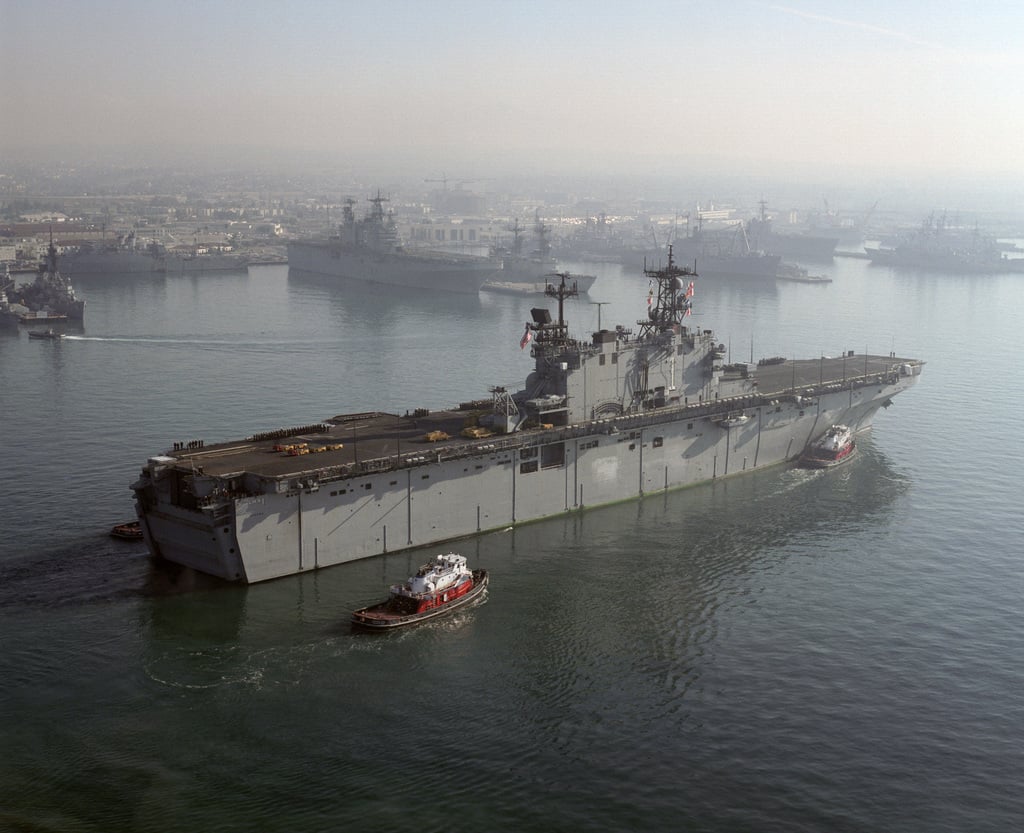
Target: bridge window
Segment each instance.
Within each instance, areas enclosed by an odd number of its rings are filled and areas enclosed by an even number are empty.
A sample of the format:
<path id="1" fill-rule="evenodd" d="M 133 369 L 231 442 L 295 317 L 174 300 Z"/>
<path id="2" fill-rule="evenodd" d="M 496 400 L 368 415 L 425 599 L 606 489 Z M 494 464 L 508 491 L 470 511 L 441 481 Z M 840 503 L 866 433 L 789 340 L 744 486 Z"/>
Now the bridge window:
<path id="1" fill-rule="evenodd" d="M 533 461 L 529 462 L 525 462 L 521 463 L 520 468 L 520 474 L 526 474 L 536 472 L 538 469 L 538 465 L 537 461 Z"/>

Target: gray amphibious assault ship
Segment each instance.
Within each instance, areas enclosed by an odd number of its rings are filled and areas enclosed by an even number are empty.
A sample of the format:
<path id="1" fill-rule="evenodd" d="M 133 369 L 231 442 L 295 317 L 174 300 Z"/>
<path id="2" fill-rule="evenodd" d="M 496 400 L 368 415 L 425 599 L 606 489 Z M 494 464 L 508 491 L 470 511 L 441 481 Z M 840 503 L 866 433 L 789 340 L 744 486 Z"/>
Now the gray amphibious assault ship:
<path id="1" fill-rule="evenodd" d="M 194 440 L 149 459 L 133 489 L 144 536 L 153 555 L 232 581 L 256 582 L 412 547 L 417 547 L 754 470 L 795 459 L 835 423 L 863 432 L 892 397 L 917 383 L 923 362 L 890 354 L 730 365 L 712 332 L 684 325 L 692 304 L 694 272 L 675 266 L 670 250 L 667 268 L 644 271 L 653 281 L 647 316 L 636 329 L 600 330 L 584 341 L 571 337 L 563 313 L 563 300 L 575 292 L 564 280 L 547 293 L 558 301 L 557 321 L 544 309 L 534 309 L 521 343 L 530 346 L 536 366 L 520 392 L 493 387 L 488 398 L 444 411 L 417 410 L 403 416 L 374 412 L 340 415 L 318 423 L 209 446 Z"/>

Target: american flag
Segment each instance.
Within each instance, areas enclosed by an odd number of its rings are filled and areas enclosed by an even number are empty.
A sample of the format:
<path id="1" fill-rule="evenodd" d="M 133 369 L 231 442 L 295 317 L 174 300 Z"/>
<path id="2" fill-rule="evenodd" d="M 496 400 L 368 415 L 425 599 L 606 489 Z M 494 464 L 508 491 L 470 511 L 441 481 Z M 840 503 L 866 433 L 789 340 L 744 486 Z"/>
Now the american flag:
<path id="1" fill-rule="evenodd" d="M 520 342 L 520 348 L 524 349 L 528 343 L 532 340 L 532 332 L 529 323 L 527 322 L 525 330 Z"/>

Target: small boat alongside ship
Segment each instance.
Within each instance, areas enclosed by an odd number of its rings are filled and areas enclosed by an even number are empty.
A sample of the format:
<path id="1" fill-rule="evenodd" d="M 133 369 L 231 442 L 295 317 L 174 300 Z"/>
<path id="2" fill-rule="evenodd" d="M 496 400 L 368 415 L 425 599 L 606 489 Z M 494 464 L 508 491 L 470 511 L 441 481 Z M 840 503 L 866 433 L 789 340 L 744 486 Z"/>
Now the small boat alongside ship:
<path id="1" fill-rule="evenodd" d="M 125 540 L 143 540 L 143 535 L 140 522 L 136 520 L 115 525 L 110 531 L 110 536 Z"/>
<path id="2" fill-rule="evenodd" d="M 812 443 L 801 457 L 799 463 L 803 468 L 831 468 L 851 459 L 855 452 L 856 446 L 851 429 L 844 425 L 832 425 L 821 438 Z"/>
<path id="3" fill-rule="evenodd" d="M 352 625 L 357 628 L 374 631 L 392 629 L 433 619 L 467 606 L 480 599 L 489 583 L 487 570 L 469 570 L 465 556 L 454 553 L 436 555 L 434 560 L 424 565 L 404 583 L 392 585 L 388 599 L 378 604 L 357 610 L 352 615 Z"/>

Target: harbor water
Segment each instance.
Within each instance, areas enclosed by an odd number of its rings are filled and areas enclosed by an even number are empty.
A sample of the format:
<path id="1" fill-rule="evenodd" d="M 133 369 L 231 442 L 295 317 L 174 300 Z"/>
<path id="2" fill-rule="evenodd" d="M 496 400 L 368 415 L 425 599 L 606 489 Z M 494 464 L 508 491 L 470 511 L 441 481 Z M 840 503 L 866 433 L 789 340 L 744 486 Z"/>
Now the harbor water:
<path id="1" fill-rule="evenodd" d="M 693 325 L 714 330 L 735 361 L 828 355 L 895 352 L 927 361 L 920 383 L 878 414 L 851 464 L 814 473 L 786 466 L 451 543 L 492 578 L 485 603 L 407 632 L 364 635 L 350 631 L 347 618 L 444 547 L 401 552 L 248 587 L 197 580 L 152 562 L 142 545 L 109 538 L 109 527 L 134 516 L 130 486 L 148 457 L 195 438 L 215 442 L 370 408 L 398 413 L 488 396 L 489 386 L 520 387 L 532 364 L 518 343 L 531 309 L 554 301 L 513 295 L 460 296 L 325 285 L 270 265 L 239 273 L 94 278 L 76 289 L 87 301 L 84 328 L 55 343 L 0 331 L 0 451 L 0 831 L 642 831 L 1009 831 L 1024 825 L 1024 523 L 1020 510 L 1024 280 L 1015 275 L 957 276 L 874 267 L 864 260 L 837 258 L 823 269 L 831 284 L 696 281 Z M 646 310 L 647 280 L 616 265 L 569 265 L 599 275 L 588 297 L 565 302 L 572 334 L 636 323 Z"/>

